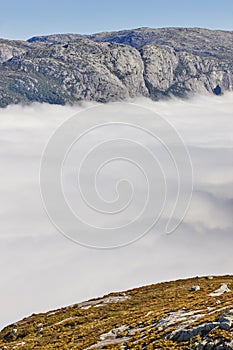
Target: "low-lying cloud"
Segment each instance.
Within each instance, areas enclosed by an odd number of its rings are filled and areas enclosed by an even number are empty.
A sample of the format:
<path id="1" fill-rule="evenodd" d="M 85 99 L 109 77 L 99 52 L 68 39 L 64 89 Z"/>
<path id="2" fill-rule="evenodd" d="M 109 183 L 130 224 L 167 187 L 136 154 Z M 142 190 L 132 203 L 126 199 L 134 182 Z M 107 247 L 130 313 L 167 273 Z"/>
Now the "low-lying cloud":
<path id="1" fill-rule="evenodd" d="M 232 111 L 233 107 L 233 95 L 229 93 L 224 96 L 198 96 L 188 100 L 176 100 L 155 102 L 145 99 L 138 99 L 134 102 L 152 110 L 168 120 L 178 131 L 188 148 L 192 160 L 194 176 L 194 186 L 192 202 L 185 218 L 182 223 L 172 235 L 165 235 L 161 229 L 166 218 L 162 218 L 160 225 L 139 240 L 123 248 L 107 250 L 96 250 L 80 246 L 62 236 L 49 221 L 42 204 L 39 182 L 40 160 L 48 139 L 60 124 L 77 112 L 91 104 L 76 107 L 35 104 L 28 106 L 12 106 L 0 110 L 1 139 L 0 144 L 1 177 L 0 188 L 1 192 L 0 209 L 1 226 L 0 233 L 1 289 L 1 304 L 0 327 L 34 312 L 44 311 L 83 300 L 115 290 L 122 290 L 159 281 L 206 274 L 222 274 L 233 273 L 232 247 L 233 243 L 232 229 L 233 225 L 232 215 L 233 201 L 233 129 Z M 114 167 L 103 175 L 102 181 L 101 194 L 111 200 L 115 197 L 111 193 Z M 143 190 L 138 174 L 138 193 Z M 173 179 L 170 175 L 171 192 L 173 187 Z"/>

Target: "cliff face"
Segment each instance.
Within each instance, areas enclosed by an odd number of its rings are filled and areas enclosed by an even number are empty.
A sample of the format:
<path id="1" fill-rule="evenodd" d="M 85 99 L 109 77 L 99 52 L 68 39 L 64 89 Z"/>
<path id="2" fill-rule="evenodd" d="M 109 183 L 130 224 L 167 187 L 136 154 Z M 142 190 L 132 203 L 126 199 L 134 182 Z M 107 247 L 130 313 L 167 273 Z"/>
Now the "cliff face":
<path id="1" fill-rule="evenodd" d="M 121 292 L 112 293 L 106 296 L 45 313 L 34 314 L 3 329 L 0 333 L 0 349 L 19 349 L 23 350 L 36 349 L 74 349 L 78 350 L 105 349 L 120 350 L 141 349 L 146 350 L 165 349 L 187 349 L 204 350 L 211 349 L 233 349 L 233 311 L 232 307 L 233 295 L 233 276 L 220 276 L 216 277 L 208 276 L 157 284 Z"/>
<path id="2" fill-rule="evenodd" d="M 90 36 L 72 35 L 55 35 L 44 37 L 34 37 L 27 42 L 0 40 L 0 106 L 4 107 L 10 103 L 14 103 L 35 101 L 62 104 L 75 102 L 83 99 L 103 102 L 121 100 L 128 97 L 145 96 L 155 99 L 171 95 L 185 96 L 188 92 L 211 93 L 221 93 L 227 90 L 232 90 L 233 84 L 233 32 L 211 31 L 206 30 L 170 28 L 153 30 L 148 28 L 136 30 L 111 33 L 102 33 Z"/>

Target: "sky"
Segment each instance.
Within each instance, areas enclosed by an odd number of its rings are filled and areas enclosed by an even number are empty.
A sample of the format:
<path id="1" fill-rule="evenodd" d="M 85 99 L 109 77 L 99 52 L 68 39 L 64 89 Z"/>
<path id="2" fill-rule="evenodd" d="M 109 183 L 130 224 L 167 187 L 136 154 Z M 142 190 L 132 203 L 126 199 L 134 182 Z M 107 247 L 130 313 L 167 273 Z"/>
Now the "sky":
<path id="1" fill-rule="evenodd" d="M 27 39 L 36 35 L 43 35 L 57 33 L 92 33 L 104 31 L 109 31 L 142 27 L 169 27 L 173 26 L 184 27 L 203 27 L 213 29 L 218 29 L 233 30 L 233 0 L 197 0 L 193 1 L 181 0 L 121 0 L 115 1 L 103 0 L 93 1 L 68 0 L 64 1 L 58 0 L 42 0 L 38 1 L 24 0 L 19 1 L 17 0 L 8 1 L 0 0 L 1 9 L 0 30 L 0 37 L 12 39 Z"/>
<path id="2" fill-rule="evenodd" d="M 56 129 L 76 113 L 86 107 L 91 107 L 94 103 L 88 103 L 82 107 L 78 106 L 60 106 L 34 103 L 30 106 L 13 105 L 0 110 L 0 126 L 1 130 L 0 153 L 1 172 L 0 193 L 0 274 L 1 278 L 0 319 L 0 328 L 33 313 L 49 310 L 82 301 L 114 291 L 126 290 L 138 286 L 174 279 L 200 275 L 233 274 L 233 239 L 232 232 L 233 182 L 232 154 L 233 127 L 232 122 L 233 94 L 229 93 L 222 96 L 197 96 L 185 101 L 176 99 L 156 102 L 143 98 L 133 101 L 146 110 L 149 109 L 163 117 L 175 128 L 186 145 L 191 158 L 194 176 L 192 201 L 185 217 L 180 226 L 171 234 L 166 234 L 162 228 L 167 221 L 167 216 L 162 216 L 158 224 L 139 240 L 122 248 L 102 250 L 85 247 L 68 239 L 57 230 L 47 215 L 41 198 L 39 176 L 41 158 L 49 139 Z M 95 153 L 95 147 L 110 137 L 122 141 L 123 137 L 139 142 L 155 154 L 165 172 L 168 191 L 167 203 L 175 198 L 173 193 L 176 186 L 176 175 L 167 166 L 171 163 L 157 143 L 148 134 L 144 137 L 144 129 L 135 129 L 131 132 L 121 133 L 125 130 L 114 127 L 111 132 L 101 132 L 101 128 L 92 131 L 91 138 L 87 134 L 77 143 L 64 164 L 63 179 L 65 196 L 72 209 L 77 207 L 77 200 L 82 201 L 82 197 L 77 195 L 76 176 L 80 155 L 85 159 L 93 153 L 97 165 L 109 165 L 100 169 L 96 183 L 99 194 L 112 209 L 111 203 L 116 197 L 115 187 L 119 179 L 128 179 L 134 184 L 133 211 L 129 212 L 131 220 L 145 201 L 146 186 L 145 179 L 132 162 L 114 164 L 103 162 L 103 155 L 109 156 L 107 152 Z M 156 208 L 160 202 L 160 195 L 156 196 L 153 191 L 160 190 L 160 171 L 155 171 L 152 180 L 148 176 L 150 188 L 153 198 L 152 208 Z M 86 222 L 96 225 L 105 225 L 106 221 L 95 209 L 90 216 L 81 211 Z M 144 212 L 140 217 L 139 230 L 144 229 L 144 225 L 151 220 L 151 212 Z M 88 177 L 91 171 L 84 167 L 82 189 L 90 190 Z M 147 119 L 146 112 L 138 115 L 146 129 L 155 123 Z M 186 177 L 181 183 L 183 193 L 189 192 L 190 179 Z M 139 161 L 145 161 L 138 152 L 130 153 Z M 108 104 L 112 112 L 122 104 Z M 171 145 L 175 155 L 177 144 L 172 141 Z M 129 147 L 122 147 L 121 156 Z M 144 163 L 142 169 L 146 171 L 148 163 Z M 123 117 L 128 121 L 128 111 Z M 101 114 L 107 120 L 109 114 Z M 130 206 L 123 209 L 122 214 L 128 210 Z M 120 196 L 124 198 L 124 192 L 119 192 Z M 116 224 L 121 223 L 117 216 Z M 109 218 L 114 221 L 114 214 Z"/>

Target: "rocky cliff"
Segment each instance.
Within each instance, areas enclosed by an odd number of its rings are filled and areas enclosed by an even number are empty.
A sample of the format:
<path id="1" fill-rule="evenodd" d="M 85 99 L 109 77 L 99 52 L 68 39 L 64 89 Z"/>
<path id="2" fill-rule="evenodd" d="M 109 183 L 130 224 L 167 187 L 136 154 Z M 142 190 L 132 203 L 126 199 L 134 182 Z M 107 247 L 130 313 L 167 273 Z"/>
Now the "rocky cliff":
<path id="1" fill-rule="evenodd" d="M 233 32 L 213 31 L 203 29 L 169 28 L 159 29 L 141 28 L 136 30 L 107 33 L 100 33 L 92 35 L 64 34 L 30 38 L 27 42 L 19 41 L 0 40 L 0 106 L 4 107 L 11 103 L 27 103 L 33 101 L 45 102 L 58 104 L 73 103 L 83 99 L 103 102 L 121 100 L 129 97 L 144 96 L 156 99 L 172 95 L 185 96 L 189 93 L 213 93 L 220 94 L 233 89 Z"/>
<path id="2" fill-rule="evenodd" d="M 45 313 L 34 314 L 4 328 L 0 333 L 0 349 L 17 349 L 21 350 L 72 349 L 80 350 L 103 349 L 121 350 L 186 349 L 204 350 L 211 349 L 233 349 L 233 276 L 220 276 L 216 277 L 208 276 L 157 284 L 127 291 L 112 293 L 103 297 L 91 300 Z"/>

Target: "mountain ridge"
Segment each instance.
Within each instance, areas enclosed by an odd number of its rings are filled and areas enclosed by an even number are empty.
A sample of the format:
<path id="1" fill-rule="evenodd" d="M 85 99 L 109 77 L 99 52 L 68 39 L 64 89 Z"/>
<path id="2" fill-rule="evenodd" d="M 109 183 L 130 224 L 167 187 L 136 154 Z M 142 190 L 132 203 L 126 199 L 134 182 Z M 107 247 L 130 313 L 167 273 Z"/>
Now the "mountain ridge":
<path id="1" fill-rule="evenodd" d="M 185 97 L 190 94 L 197 93 L 213 93 L 220 94 L 233 89 L 233 31 L 212 30 L 196 28 L 139 28 L 137 29 L 98 33 L 89 35 L 73 34 L 61 34 L 33 37 L 25 41 L 0 40 L 0 106 L 5 107 L 10 104 L 17 103 L 46 102 L 56 104 L 72 104 L 82 100 L 91 100 L 101 102 L 118 101 L 139 96 L 149 97 L 155 100 L 172 96 Z"/>

